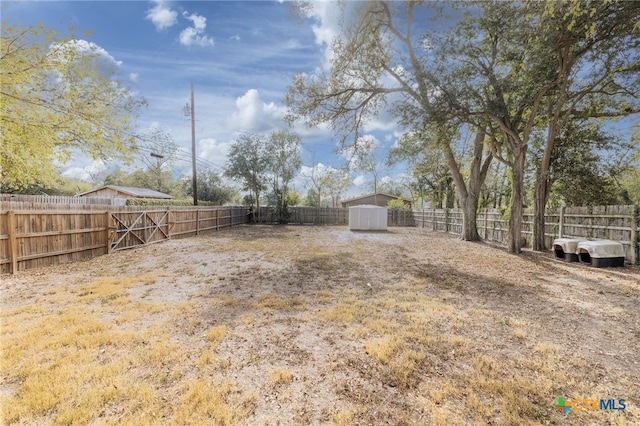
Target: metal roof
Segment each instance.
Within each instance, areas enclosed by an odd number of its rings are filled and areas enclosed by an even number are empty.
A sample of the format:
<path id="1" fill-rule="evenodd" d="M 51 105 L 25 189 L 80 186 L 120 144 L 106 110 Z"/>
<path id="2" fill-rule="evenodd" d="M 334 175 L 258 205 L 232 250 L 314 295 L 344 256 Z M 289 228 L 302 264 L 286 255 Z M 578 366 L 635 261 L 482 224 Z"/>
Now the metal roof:
<path id="1" fill-rule="evenodd" d="M 376 195 L 386 196 L 387 197 L 394 199 L 401 199 L 401 200 L 413 203 L 413 200 L 401 196 L 397 196 L 382 192 L 379 192 L 375 193 L 371 193 L 356 197 L 345 200 L 341 200 L 341 203 L 347 203 L 353 201 L 355 201 Z"/>
<path id="2" fill-rule="evenodd" d="M 79 194 L 79 196 L 82 196 L 102 190 L 107 188 L 124 194 L 135 198 L 148 198 L 165 199 L 169 199 L 173 198 L 172 196 L 161 192 L 146 188 L 126 187 L 111 185 L 107 185 L 99 188 L 93 189 Z"/>

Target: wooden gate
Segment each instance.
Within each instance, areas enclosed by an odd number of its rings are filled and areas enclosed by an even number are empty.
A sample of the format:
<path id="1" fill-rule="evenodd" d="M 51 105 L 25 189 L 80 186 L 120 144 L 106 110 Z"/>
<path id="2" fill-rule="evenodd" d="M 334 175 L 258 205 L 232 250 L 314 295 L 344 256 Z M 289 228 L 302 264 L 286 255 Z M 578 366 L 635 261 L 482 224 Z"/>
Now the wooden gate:
<path id="1" fill-rule="evenodd" d="M 162 241 L 169 239 L 169 210 L 159 210 L 155 211 L 120 211 L 111 213 L 112 223 L 110 235 L 110 251 L 126 249 Z"/>

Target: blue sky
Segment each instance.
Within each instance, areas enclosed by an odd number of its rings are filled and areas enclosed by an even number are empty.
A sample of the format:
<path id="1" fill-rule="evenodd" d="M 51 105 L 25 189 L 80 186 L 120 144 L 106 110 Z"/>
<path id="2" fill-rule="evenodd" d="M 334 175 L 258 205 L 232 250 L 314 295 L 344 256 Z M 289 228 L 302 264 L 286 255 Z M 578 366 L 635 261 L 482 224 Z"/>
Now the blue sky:
<path id="1" fill-rule="evenodd" d="M 26 25 L 41 23 L 63 31 L 74 25 L 80 34 L 91 30 L 91 35 L 77 36 L 104 49 L 105 58 L 117 65 L 123 79 L 150 103 L 137 122 L 141 131 L 158 125 L 170 134 L 178 145 L 184 148 L 186 159 L 191 150 L 191 128 L 182 111 L 190 96 L 190 81 L 195 88 L 196 137 L 199 166 L 219 170 L 224 166 L 228 149 L 240 132 L 265 133 L 287 127 L 282 120 L 285 109 L 283 99 L 293 73 L 312 72 L 327 65 L 329 41 L 338 33 L 338 6 L 327 2 L 319 3 L 304 23 L 295 23 L 289 17 L 286 4 L 275 1 L 22 1 L 9 3 L 2 17 Z M 303 162 L 305 170 L 320 163 L 325 166 L 342 166 L 346 160 L 333 153 L 337 140 L 328 129 L 308 129 L 300 126 L 293 129 L 303 136 Z M 384 156 L 400 134 L 393 124 L 381 119 L 367 129 L 381 142 L 379 152 Z M 65 174 L 88 178 L 87 171 L 115 165 L 100 165 L 80 156 L 65 167 Z M 347 192 L 353 195 L 369 192 L 364 177 L 353 173 L 355 184 Z M 383 168 L 382 175 L 396 179 L 405 171 L 404 167 Z M 174 164 L 174 169 L 189 175 L 191 163 L 183 161 Z M 300 177 L 294 183 L 299 193 L 306 193 L 304 178 Z"/>

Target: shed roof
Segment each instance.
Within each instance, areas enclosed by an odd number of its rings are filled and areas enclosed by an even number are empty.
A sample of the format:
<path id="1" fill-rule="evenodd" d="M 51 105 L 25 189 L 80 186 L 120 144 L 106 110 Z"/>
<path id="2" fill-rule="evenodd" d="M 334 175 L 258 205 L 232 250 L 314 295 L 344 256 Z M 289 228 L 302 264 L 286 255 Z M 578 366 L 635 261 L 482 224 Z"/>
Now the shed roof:
<path id="1" fill-rule="evenodd" d="M 84 192 L 78 195 L 82 196 L 97 192 L 106 188 L 122 193 L 131 197 L 140 198 L 172 199 L 173 198 L 171 195 L 167 194 L 147 188 L 127 187 L 118 186 L 112 185 L 107 185 Z"/>
<path id="2" fill-rule="evenodd" d="M 404 201 L 413 203 L 413 200 L 403 197 L 390 194 L 382 192 L 379 192 L 375 193 L 371 193 L 367 194 L 341 201 L 343 203 L 347 203 L 352 201 L 356 201 L 362 199 L 376 195 L 380 195 L 388 197 L 392 199 L 400 199 Z"/>

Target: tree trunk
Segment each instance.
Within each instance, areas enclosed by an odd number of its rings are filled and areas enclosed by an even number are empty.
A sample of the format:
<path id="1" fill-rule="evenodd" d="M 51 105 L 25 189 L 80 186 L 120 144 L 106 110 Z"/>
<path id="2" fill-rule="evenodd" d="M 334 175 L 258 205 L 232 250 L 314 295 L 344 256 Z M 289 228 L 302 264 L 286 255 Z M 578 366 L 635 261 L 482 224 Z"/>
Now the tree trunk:
<path id="1" fill-rule="evenodd" d="M 535 188 L 533 231 L 533 250 L 538 251 L 542 251 L 546 250 L 545 230 L 546 226 L 545 216 L 546 206 L 548 199 L 550 186 L 548 180 L 538 176 Z"/>
<path id="2" fill-rule="evenodd" d="M 534 209 L 533 245 L 533 250 L 542 251 L 546 250 L 545 231 L 545 211 L 551 188 L 551 181 L 549 177 L 553 150 L 555 139 L 558 133 L 558 119 L 559 111 L 556 111 L 554 120 L 549 123 L 544 152 L 536 175 Z"/>
<path id="3" fill-rule="evenodd" d="M 476 134 L 474 145 L 474 156 L 471 164 L 469 182 L 466 184 L 452 150 L 449 144 L 445 145 L 445 155 L 452 177 L 453 182 L 449 181 L 448 187 L 453 191 L 453 185 L 450 184 L 454 182 L 458 193 L 459 201 L 463 211 L 463 230 L 460 238 L 466 241 L 479 241 L 480 237 L 477 230 L 477 210 L 482 186 L 485 180 L 490 164 L 492 160 L 492 156 L 487 156 L 483 161 L 484 141 L 486 133 L 484 129 L 479 129 Z M 449 198 L 453 200 L 453 196 L 449 196 Z"/>
<path id="4" fill-rule="evenodd" d="M 525 160 L 527 146 L 523 144 L 516 152 L 517 156 L 515 159 L 512 171 L 512 177 L 509 224 L 508 233 L 508 252 L 515 254 L 520 254 L 522 245 L 522 228 L 523 206 L 524 184 Z"/>
<path id="5" fill-rule="evenodd" d="M 478 241 L 481 239 L 477 229 L 477 210 L 479 198 L 478 196 L 474 196 L 470 195 L 464 198 L 460 197 L 460 202 L 463 212 L 463 222 L 461 239 L 465 241 Z"/>
<path id="6" fill-rule="evenodd" d="M 260 223 L 262 219 L 262 215 L 260 212 L 260 192 L 258 191 L 256 191 L 256 208 L 258 215 L 257 223 Z M 254 217 L 256 217 L 255 215 L 254 213 Z"/>
<path id="7" fill-rule="evenodd" d="M 446 196 L 446 208 L 452 209 L 455 205 L 455 190 L 453 186 L 453 179 L 449 178 L 447 178 L 445 182 L 446 182 L 445 190 Z"/>

